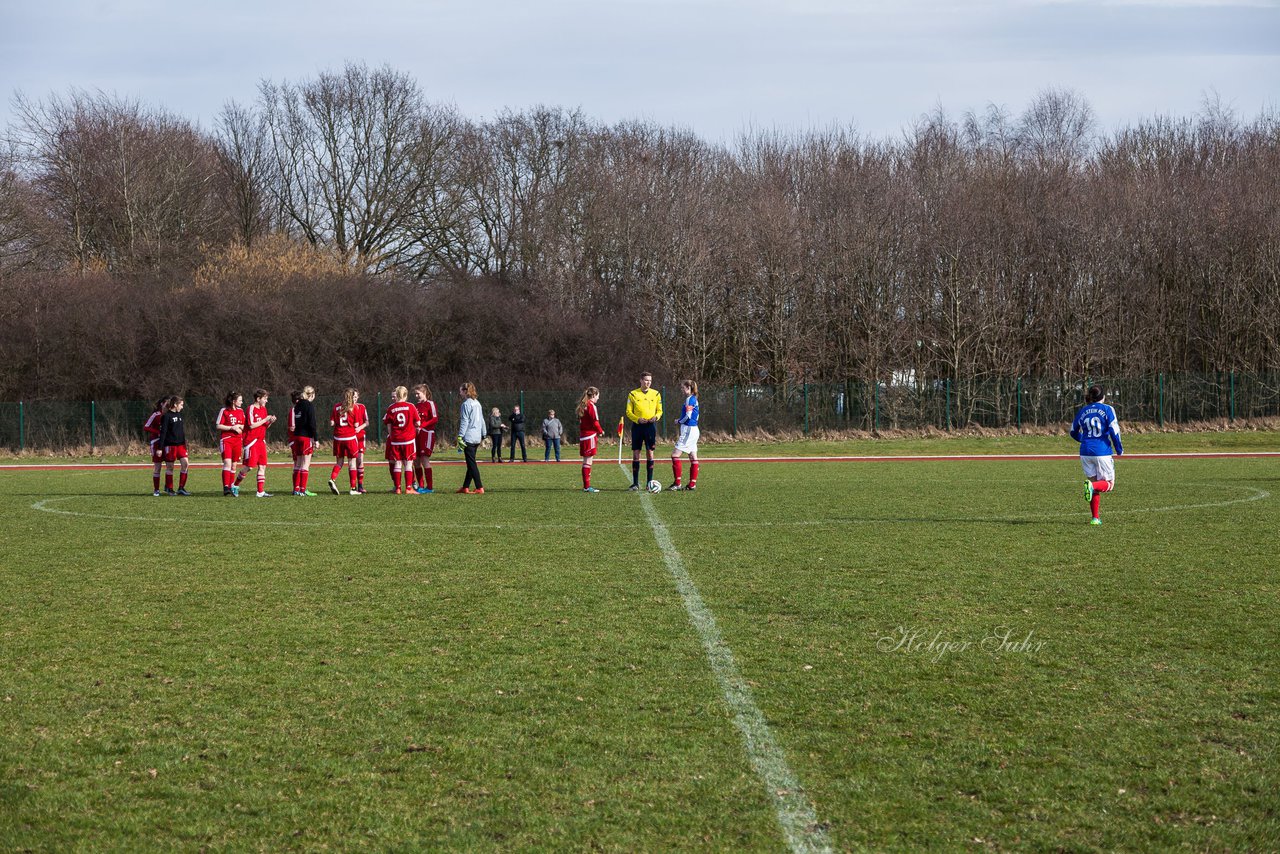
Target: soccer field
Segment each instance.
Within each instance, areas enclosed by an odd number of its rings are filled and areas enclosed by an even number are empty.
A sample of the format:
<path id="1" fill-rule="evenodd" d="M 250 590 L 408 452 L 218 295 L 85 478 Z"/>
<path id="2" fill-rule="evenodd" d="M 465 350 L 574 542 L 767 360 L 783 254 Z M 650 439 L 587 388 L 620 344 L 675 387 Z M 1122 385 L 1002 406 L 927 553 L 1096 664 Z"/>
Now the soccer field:
<path id="1" fill-rule="evenodd" d="M 1103 498 L 1101 527 L 1089 527 L 1079 463 L 1073 459 L 885 462 L 704 462 L 697 493 L 631 494 L 616 462 L 597 464 L 598 495 L 581 494 L 577 465 L 484 465 L 486 496 L 454 495 L 462 467 L 437 468 L 437 494 L 223 499 L 216 470 L 193 470 L 191 498 L 152 498 L 147 469 L 0 471 L 5 532 L 0 544 L 0 846 L 6 850 L 287 849 L 921 850 L 958 848 L 1272 850 L 1280 846 L 1280 560 L 1280 457 L 1120 459 L 1117 492 Z M 1159 437 L 1132 437 L 1128 451 L 1162 450 Z M 272 466 L 268 488 L 288 486 L 286 467 Z M 385 468 L 371 466 L 370 489 L 387 488 Z M 316 464 L 310 484 L 323 487 L 328 465 Z"/>

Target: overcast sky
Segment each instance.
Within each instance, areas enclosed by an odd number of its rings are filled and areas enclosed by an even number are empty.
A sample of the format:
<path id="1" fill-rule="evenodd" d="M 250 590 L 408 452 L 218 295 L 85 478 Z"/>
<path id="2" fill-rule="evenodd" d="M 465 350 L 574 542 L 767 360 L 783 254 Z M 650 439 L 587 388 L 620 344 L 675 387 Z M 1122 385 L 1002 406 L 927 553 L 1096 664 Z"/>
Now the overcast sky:
<path id="1" fill-rule="evenodd" d="M 589 118 L 610 122 L 637 117 L 692 129 L 711 141 L 730 141 L 748 127 L 794 130 L 851 125 L 870 137 L 896 136 L 939 104 L 954 115 L 995 103 L 1018 114 L 1038 91 L 1051 87 L 1074 89 L 1092 105 L 1104 130 L 1157 114 L 1192 115 L 1211 91 L 1248 119 L 1280 105 L 1280 0 L 1143 0 L 875 0 L 423 0 L 209 0 L 0 0 L 0 126 L 9 124 L 16 90 L 38 99 L 76 87 L 138 98 L 210 126 L 226 101 L 253 102 L 261 79 L 301 81 L 350 61 L 392 66 L 415 77 L 430 100 L 452 104 L 473 120 L 539 104 L 581 109 Z"/>

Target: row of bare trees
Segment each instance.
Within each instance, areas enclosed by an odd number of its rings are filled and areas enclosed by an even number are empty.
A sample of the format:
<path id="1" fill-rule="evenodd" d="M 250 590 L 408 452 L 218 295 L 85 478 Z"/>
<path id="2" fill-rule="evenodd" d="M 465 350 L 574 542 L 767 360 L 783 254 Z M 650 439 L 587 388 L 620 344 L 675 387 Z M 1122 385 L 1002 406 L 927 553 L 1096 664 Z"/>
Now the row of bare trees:
<path id="1" fill-rule="evenodd" d="M 190 323 L 202 315 L 200 300 L 279 299 L 300 280 L 322 289 L 343 280 L 379 302 L 390 292 L 440 339 L 450 336 L 430 318 L 439 296 L 463 331 L 477 326 L 459 313 L 503 302 L 541 317 L 538 337 L 555 341 L 559 323 L 585 324 L 619 340 L 593 362 L 554 370 L 558 379 L 591 379 L 620 367 L 618 351 L 713 381 L 790 383 L 854 378 L 1131 375 L 1162 371 L 1280 371 L 1280 121 L 1269 113 L 1247 121 L 1212 100 L 1193 118 L 1154 117 L 1118 131 L 1100 133 L 1088 104 L 1074 92 L 1046 91 L 1016 117 L 999 109 L 953 118 L 940 111 L 922 118 L 898 140 L 868 140 L 851 129 L 744 135 L 734 147 L 711 145 L 690 132 L 638 121 L 605 127 L 574 111 L 542 107 L 475 122 L 427 99 L 413 79 L 392 69 L 351 65 L 300 83 L 263 83 L 255 104 L 229 104 L 211 133 L 161 109 L 84 91 L 37 102 L 21 97 L 0 171 L 0 275 L 25 278 L 21 293 L 37 293 L 58 278 L 95 273 L 118 281 L 139 300 L 182 299 Z M 549 350 L 532 351 L 518 332 L 488 356 L 495 365 L 533 365 L 517 382 L 548 381 Z M 31 305 L 0 307 L 0 320 L 31 325 Z M 283 242 L 300 248 L 264 279 L 262 254 L 279 259 Z M 261 363 L 276 357 L 250 340 L 244 359 Z M 299 316 L 292 327 L 262 334 L 298 338 Z M 296 262 L 303 249 L 324 261 L 317 266 Z M 204 359 L 198 337 L 184 358 Z"/>

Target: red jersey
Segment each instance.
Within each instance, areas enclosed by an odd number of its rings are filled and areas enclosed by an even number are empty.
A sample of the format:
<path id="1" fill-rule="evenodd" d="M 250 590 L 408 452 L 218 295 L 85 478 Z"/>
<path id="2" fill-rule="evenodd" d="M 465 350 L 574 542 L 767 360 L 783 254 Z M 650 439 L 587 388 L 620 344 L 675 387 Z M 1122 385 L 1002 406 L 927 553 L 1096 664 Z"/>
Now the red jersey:
<path id="1" fill-rule="evenodd" d="M 287 440 L 291 445 L 296 437 L 295 432 L 296 408 L 291 407 L 288 414 L 286 430 L 287 434 Z"/>
<path id="2" fill-rule="evenodd" d="M 245 413 L 243 409 L 234 409 L 223 407 L 219 412 L 215 423 L 220 426 L 234 426 L 238 425 L 244 427 L 246 423 L 245 417 Z M 243 435 L 243 431 L 239 433 L 232 431 L 219 431 L 220 437 L 229 437 L 237 439 L 242 439 Z"/>
<path id="3" fill-rule="evenodd" d="M 420 423 L 420 417 L 415 406 L 407 401 L 400 401 L 390 405 L 385 413 L 383 421 L 389 425 L 388 443 L 396 445 L 414 444 L 416 440 L 416 432 Z"/>
<path id="4" fill-rule="evenodd" d="M 159 438 L 164 414 L 162 410 L 156 410 L 150 414 L 143 426 L 143 431 L 149 442 L 153 442 Z"/>
<path id="5" fill-rule="evenodd" d="M 333 438 L 337 441 L 357 439 L 356 426 L 360 423 L 357 419 L 355 406 L 350 413 L 343 411 L 343 404 L 339 403 L 335 406 L 331 415 L 331 421 L 333 425 Z"/>
<path id="6" fill-rule="evenodd" d="M 437 409 L 434 401 L 430 400 L 426 400 L 415 404 L 420 420 L 419 432 L 423 432 L 434 431 L 439 419 Z"/>
<path id="7" fill-rule="evenodd" d="M 369 420 L 365 404 L 357 402 L 354 406 L 351 416 L 353 422 L 358 428 L 356 432 L 357 437 L 364 440 Z"/>
<path id="8" fill-rule="evenodd" d="M 597 410 L 595 404 L 588 401 L 580 419 L 579 434 L 580 440 L 589 437 L 599 435 L 603 435 L 604 431 L 598 419 Z"/>
<path id="9" fill-rule="evenodd" d="M 248 426 L 244 435 L 245 443 L 247 445 L 254 441 L 265 441 L 268 424 L 264 423 L 256 427 Z M 267 419 L 268 412 L 266 407 L 253 404 L 248 408 L 247 425 Z"/>

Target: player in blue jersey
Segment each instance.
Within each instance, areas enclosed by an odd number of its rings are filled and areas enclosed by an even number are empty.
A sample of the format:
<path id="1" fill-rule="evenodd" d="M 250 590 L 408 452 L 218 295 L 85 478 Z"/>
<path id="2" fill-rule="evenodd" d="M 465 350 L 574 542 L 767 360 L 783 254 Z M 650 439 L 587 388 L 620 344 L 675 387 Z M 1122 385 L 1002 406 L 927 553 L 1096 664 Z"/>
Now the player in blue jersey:
<path id="1" fill-rule="evenodd" d="M 1113 408 L 1104 402 L 1104 391 L 1098 386 L 1091 386 L 1086 393 L 1086 405 L 1077 412 L 1071 428 L 1070 436 L 1080 443 L 1080 459 L 1086 479 L 1085 493 L 1092 513 L 1091 524 L 1100 525 L 1099 510 L 1102 493 L 1113 491 L 1115 487 L 1115 472 L 1112 454 L 1119 456 L 1123 454 L 1119 425 Z"/>
<path id="2" fill-rule="evenodd" d="M 679 436 L 672 455 L 674 482 L 668 489 L 675 491 L 696 489 L 699 466 L 697 455 L 697 445 L 700 433 L 699 428 L 699 405 L 697 397 L 697 383 L 691 379 L 681 381 L 681 388 L 686 397 L 677 422 L 679 429 Z M 682 452 L 689 455 L 691 467 L 688 485 L 682 487 Z"/>

